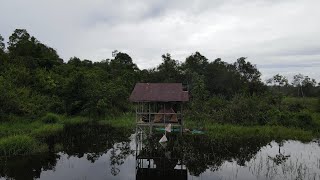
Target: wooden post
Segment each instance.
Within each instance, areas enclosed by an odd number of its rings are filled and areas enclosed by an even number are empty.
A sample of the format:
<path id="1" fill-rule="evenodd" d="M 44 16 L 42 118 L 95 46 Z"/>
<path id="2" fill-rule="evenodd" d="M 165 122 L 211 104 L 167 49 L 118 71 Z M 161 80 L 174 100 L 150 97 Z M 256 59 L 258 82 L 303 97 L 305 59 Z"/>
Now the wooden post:
<path id="1" fill-rule="evenodd" d="M 149 101 L 148 106 L 149 110 L 148 115 L 149 127 L 150 125 L 149 129 L 150 127 L 150 137 L 152 133 L 152 129 L 151 118 L 151 114 L 150 103 Z"/>
<path id="2" fill-rule="evenodd" d="M 181 132 L 181 136 L 183 133 L 183 127 L 184 123 L 183 114 L 183 103 L 181 103 L 181 116 L 180 114 L 181 118 L 181 125 L 180 123 L 181 126 L 180 130 Z"/>
<path id="3" fill-rule="evenodd" d="M 136 124 L 138 121 L 138 108 L 136 104 L 135 108 L 136 116 Z M 138 102 L 138 104 L 139 104 L 139 103 Z"/>
<path id="4" fill-rule="evenodd" d="M 165 112 L 166 108 L 165 107 L 165 103 L 163 103 L 163 122 L 165 126 Z"/>
<path id="5" fill-rule="evenodd" d="M 151 122 L 151 114 L 150 101 L 149 104 L 149 114 L 148 112 L 149 117 L 148 118 L 150 124 Z"/>

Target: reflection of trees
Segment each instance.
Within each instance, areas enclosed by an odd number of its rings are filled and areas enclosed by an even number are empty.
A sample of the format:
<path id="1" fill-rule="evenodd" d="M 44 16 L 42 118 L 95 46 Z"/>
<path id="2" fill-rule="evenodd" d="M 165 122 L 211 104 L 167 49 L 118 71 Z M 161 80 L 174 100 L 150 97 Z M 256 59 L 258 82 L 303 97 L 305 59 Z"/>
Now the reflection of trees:
<path id="1" fill-rule="evenodd" d="M 130 142 L 120 142 L 122 143 L 118 143 L 110 150 L 111 156 L 110 156 L 111 174 L 115 176 L 121 171 L 116 167 L 123 164 L 125 159 L 130 155 L 132 155 L 134 151 L 132 150 L 130 146 Z"/>
<path id="2" fill-rule="evenodd" d="M 191 135 L 177 136 L 171 135 L 167 137 L 169 140 L 167 144 L 166 151 L 170 151 L 173 157 L 178 159 L 182 158 L 184 163 L 188 169 L 191 174 L 197 176 L 204 172 L 205 170 L 209 169 L 215 171 L 219 169 L 222 164 L 226 161 L 234 161 L 241 166 L 245 166 L 245 163 L 251 160 L 261 148 L 261 147 L 266 145 L 269 141 L 265 139 L 245 139 L 241 138 L 227 139 L 213 139 L 207 136 L 201 135 Z M 165 155 L 165 151 L 157 141 L 162 137 L 155 135 L 143 143 L 145 144 L 142 153 L 147 153 L 154 157 L 161 157 Z"/>
<path id="3" fill-rule="evenodd" d="M 186 164 L 191 174 L 197 176 L 209 168 L 213 171 L 218 170 L 221 165 L 226 161 L 236 161 L 239 166 L 244 166 L 246 162 L 252 159 L 260 149 L 260 148 L 268 143 L 268 140 L 256 139 L 243 139 L 239 138 L 233 139 L 212 139 L 205 136 L 188 136 L 185 142 L 185 150 Z"/>
<path id="4" fill-rule="evenodd" d="M 0 177 L 5 177 L 6 179 L 27 180 L 31 180 L 35 178 L 40 178 L 40 176 L 41 172 L 47 170 L 51 170 L 55 168 L 57 161 L 60 157 L 59 155 L 52 153 L 43 153 L 45 154 L 40 154 L 31 156 L 27 156 L 21 157 L 22 156 L 13 157 L 5 159 L 0 159 Z"/>
<path id="5" fill-rule="evenodd" d="M 274 157 L 268 156 L 268 158 L 272 160 L 276 165 L 279 165 L 285 162 L 290 156 L 291 155 L 286 155 L 282 153 L 281 152 L 281 148 L 284 144 L 284 141 L 276 141 L 278 145 L 279 149 L 278 150 L 278 154 Z"/>
<path id="6" fill-rule="evenodd" d="M 63 142 L 63 148 L 66 153 L 70 156 L 76 156 L 80 158 L 87 154 L 87 159 L 93 163 L 98 159 L 110 149 L 111 157 L 110 155 L 111 174 L 116 175 L 121 171 L 116 167 L 123 164 L 125 159 L 133 152 L 130 147 L 130 136 L 132 132 L 123 129 L 113 128 L 109 126 L 95 125 L 89 125 L 91 126 L 86 126 L 72 127 L 66 128 L 65 132 L 62 138 Z"/>
<path id="7" fill-rule="evenodd" d="M 130 142 L 130 138 L 131 132 L 125 131 L 127 130 L 113 128 L 109 126 L 95 125 L 85 125 L 87 126 L 82 125 L 82 126 L 71 127 L 67 127 L 60 139 L 62 142 L 64 152 L 71 156 L 76 156 L 80 158 L 87 154 L 87 159 L 94 163 L 97 159 L 108 151 L 108 149 L 112 148 L 115 143 L 122 142 Z"/>
<path id="8" fill-rule="evenodd" d="M 52 170 L 55 168 L 57 161 L 60 157 L 59 155 L 53 152 L 56 144 L 59 144 L 64 152 L 70 156 L 82 157 L 86 154 L 87 159 L 93 163 L 109 150 L 111 148 L 116 148 L 117 153 L 116 158 L 119 163 L 124 160 L 128 155 L 131 150 L 129 146 L 131 132 L 120 129 L 112 128 L 108 126 L 96 125 L 80 125 L 78 126 L 66 127 L 61 136 L 57 137 L 50 137 L 50 139 L 45 140 L 50 148 L 50 153 L 47 153 L 30 156 L 24 156 L 12 157 L 5 159 L 4 158 L 0 159 L 0 177 L 4 177 L 8 179 L 32 179 L 40 177 L 41 171 L 48 170 Z M 115 143 L 121 142 L 121 147 L 114 147 Z"/>

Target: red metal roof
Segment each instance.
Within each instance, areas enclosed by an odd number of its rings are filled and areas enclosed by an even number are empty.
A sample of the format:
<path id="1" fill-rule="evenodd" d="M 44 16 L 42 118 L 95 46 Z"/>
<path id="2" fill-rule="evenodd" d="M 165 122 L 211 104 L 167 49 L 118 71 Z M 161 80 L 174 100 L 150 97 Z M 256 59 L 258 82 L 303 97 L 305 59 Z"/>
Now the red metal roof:
<path id="1" fill-rule="evenodd" d="M 133 102 L 151 102 L 149 101 L 158 102 L 170 102 L 174 101 L 181 102 L 189 101 L 189 96 L 187 91 L 183 91 L 182 83 L 137 83 L 134 88 L 134 89 L 131 94 L 129 100 Z"/>

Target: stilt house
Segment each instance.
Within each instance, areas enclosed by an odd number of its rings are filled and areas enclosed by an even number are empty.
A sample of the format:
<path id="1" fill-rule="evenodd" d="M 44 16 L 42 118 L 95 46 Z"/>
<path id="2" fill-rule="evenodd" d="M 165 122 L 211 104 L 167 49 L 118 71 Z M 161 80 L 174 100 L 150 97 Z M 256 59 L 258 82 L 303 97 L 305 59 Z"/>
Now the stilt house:
<path id="1" fill-rule="evenodd" d="M 162 126 L 169 123 L 175 126 L 183 126 L 183 103 L 189 101 L 189 96 L 187 91 L 183 89 L 182 83 L 137 83 L 134 88 L 129 99 L 132 102 L 136 103 L 136 121 L 137 125 L 155 126 Z"/>

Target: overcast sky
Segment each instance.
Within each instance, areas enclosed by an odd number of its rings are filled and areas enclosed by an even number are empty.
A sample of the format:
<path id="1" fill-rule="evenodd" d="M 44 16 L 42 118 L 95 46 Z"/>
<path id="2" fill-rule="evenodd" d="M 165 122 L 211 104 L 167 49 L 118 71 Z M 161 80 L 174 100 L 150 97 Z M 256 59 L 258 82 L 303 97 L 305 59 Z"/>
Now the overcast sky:
<path id="1" fill-rule="evenodd" d="M 8 38 L 17 27 L 25 29 L 43 43 L 56 49 L 59 55 L 66 61 L 71 57 L 76 56 L 82 59 L 97 61 L 111 57 L 111 52 L 115 49 L 129 54 L 140 68 L 148 68 L 153 67 L 161 63 L 161 54 L 170 53 L 174 59 L 184 61 L 186 57 L 197 51 L 206 56 L 210 61 L 220 57 L 227 62 L 233 62 L 238 58 L 243 56 L 256 65 L 263 74 L 263 80 L 275 74 L 279 73 L 289 77 L 298 72 L 320 80 L 320 0 L 229 0 L 207 0 L 199 1 L 183 0 L 179 1 L 167 0 L 144 0 L 140 1 L 126 0 L 109 1 L 103 0 L 57 0 L 53 1 L 41 0 L 0 0 L 0 33 L 8 42 Z"/>

